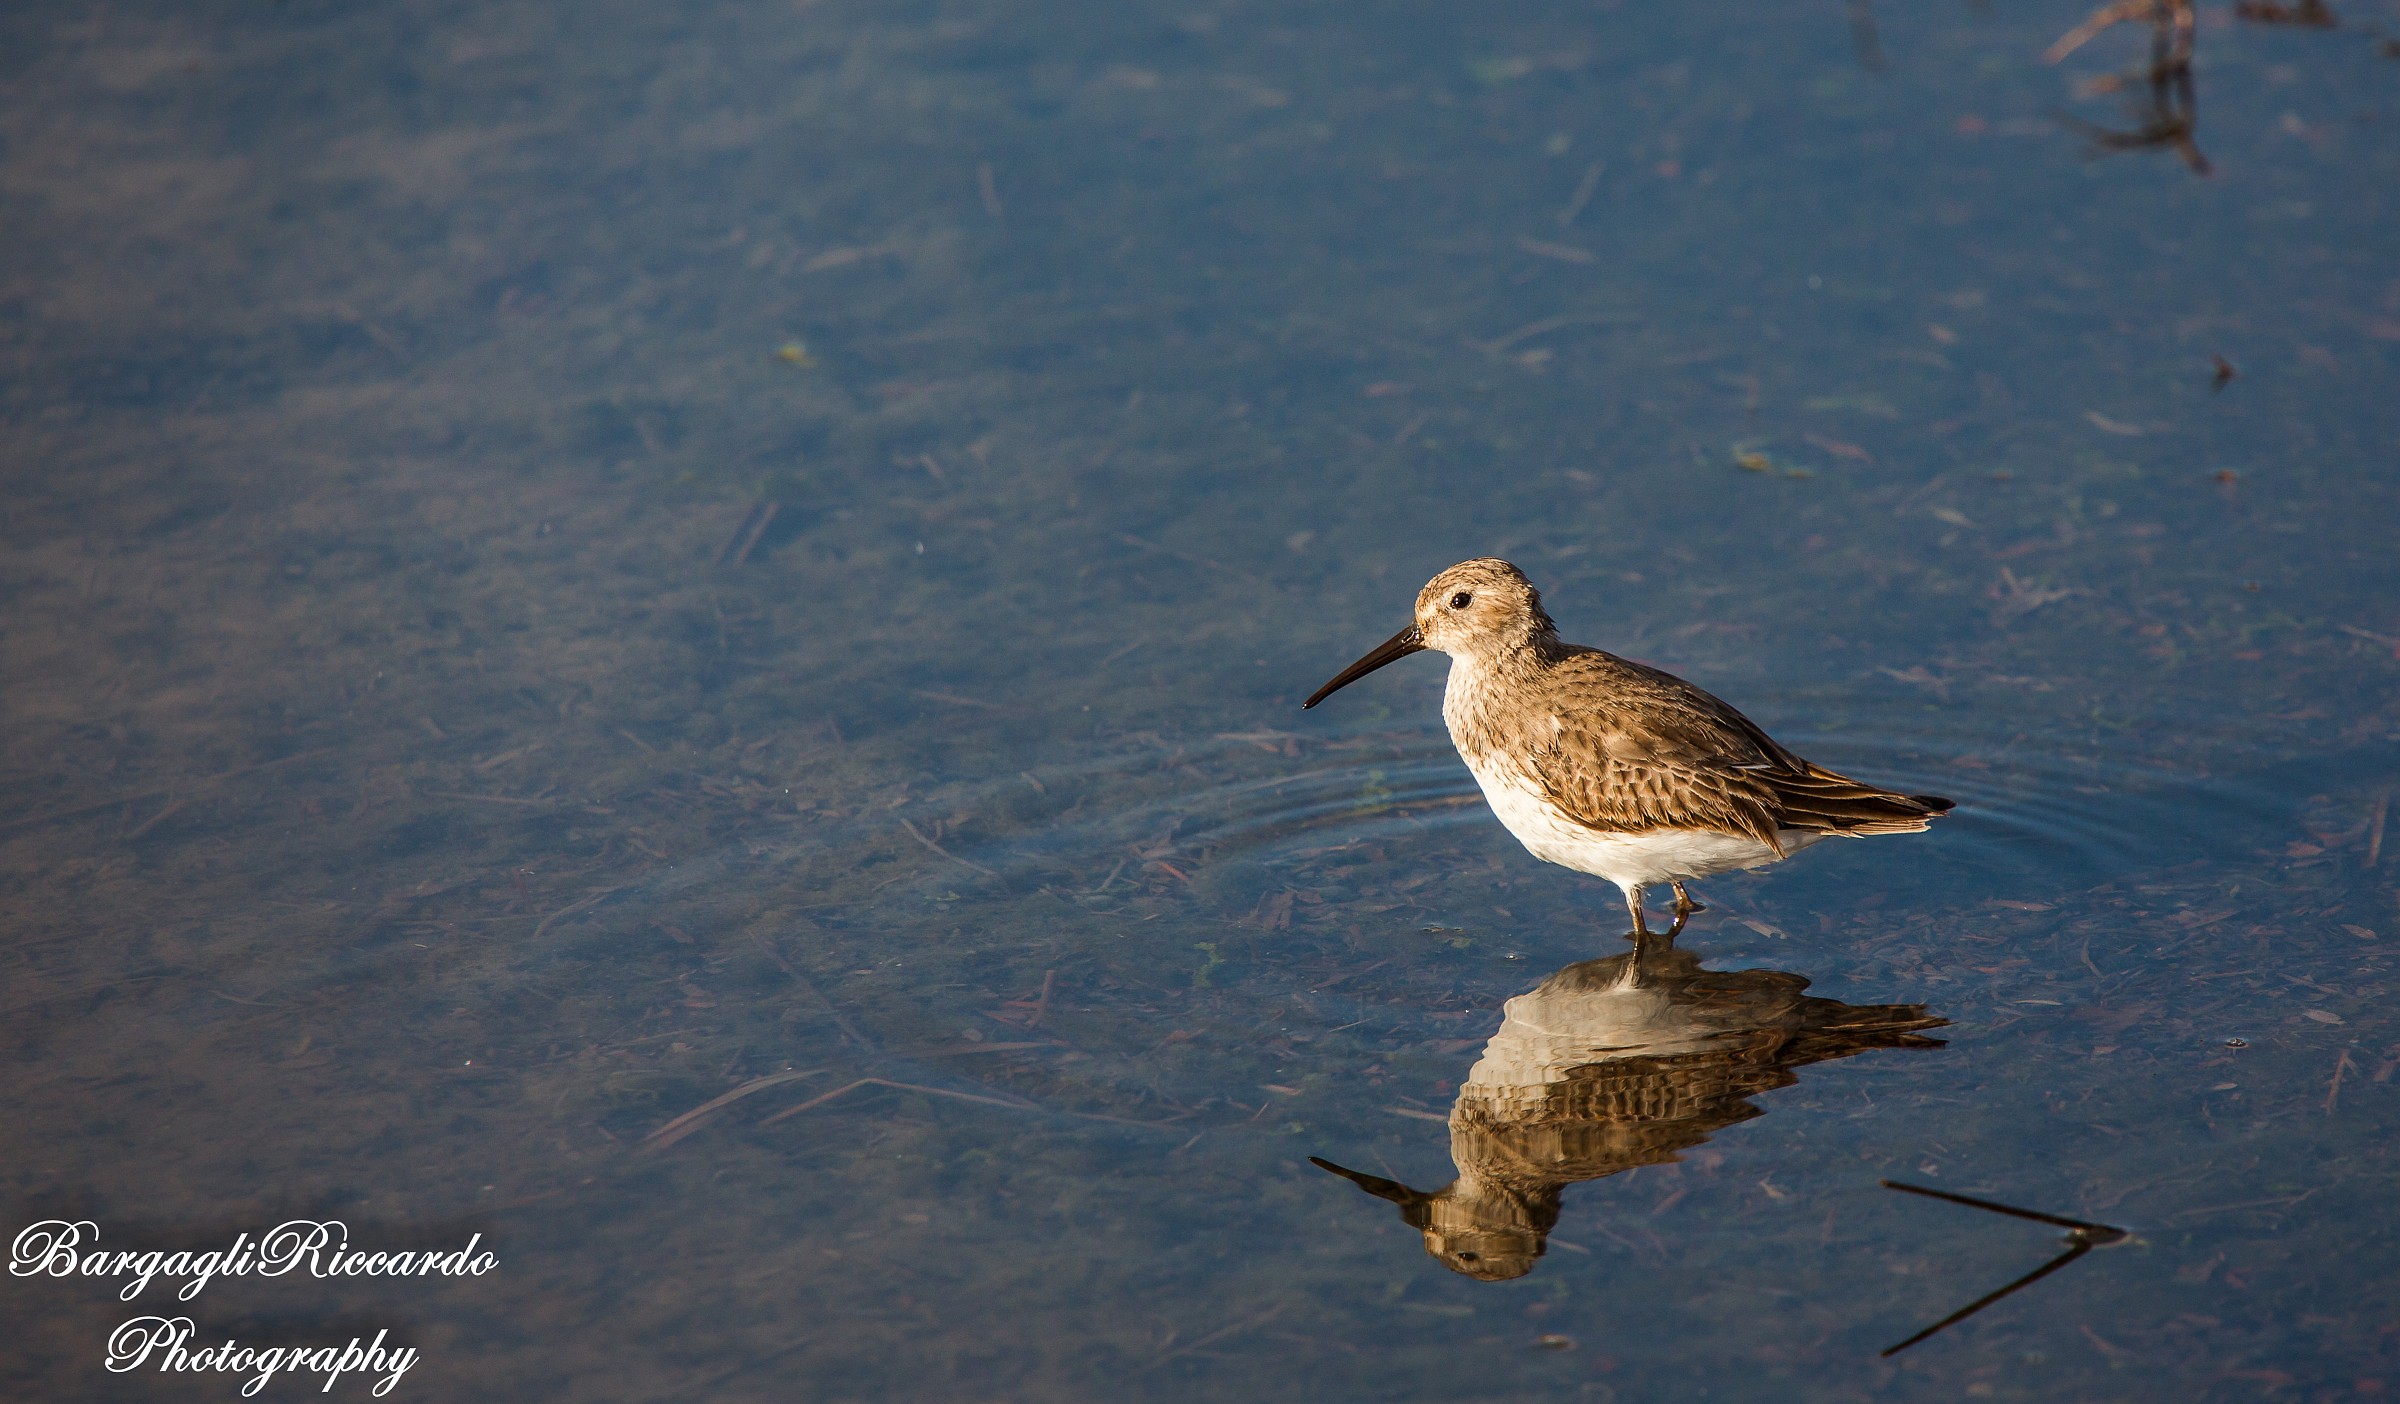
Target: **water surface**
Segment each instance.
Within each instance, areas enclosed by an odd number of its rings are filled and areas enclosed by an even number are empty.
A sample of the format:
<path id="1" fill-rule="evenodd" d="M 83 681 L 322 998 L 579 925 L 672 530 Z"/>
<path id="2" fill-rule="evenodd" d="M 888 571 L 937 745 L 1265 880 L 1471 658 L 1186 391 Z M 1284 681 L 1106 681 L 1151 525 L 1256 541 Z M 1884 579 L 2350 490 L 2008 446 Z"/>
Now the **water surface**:
<path id="1" fill-rule="evenodd" d="M 294 1216 L 339 1217 L 375 1246 L 496 1244 L 500 1269 L 466 1283 L 224 1281 L 191 1307 L 205 1338 L 318 1343 L 388 1329 L 424 1352 L 401 1396 L 550 1399 L 2347 1399 L 2400 1389 L 2390 951 L 2400 939 L 2400 599 L 2393 588 L 2400 359 L 2400 12 L 2345 2 L 2332 29 L 2198 12 L 2191 93 L 2092 89 L 2151 51 L 2124 26 L 2047 65 L 2082 8 L 1062 4 L 290 4 L 14 8 L 0 20 L 0 745 L 10 1223 L 89 1217 L 121 1246 L 208 1244 Z M 1303 716 L 1299 699 L 1395 627 L 1435 569 L 1483 553 L 1523 565 L 1571 637 L 1691 676 L 1821 763 L 1960 804 L 1931 834 L 1820 847 L 1781 869 L 1713 880 L 1673 951 L 1631 953 L 1612 888 L 1532 860 L 1490 819 L 1439 726 L 1440 659 L 1410 659 Z M 216 1398 L 226 1379 L 107 1373 L 108 1284 L 9 1278 L 0 1371 L 21 1398 Z M 1890 1178 L 2131 1232 L 1889 1359 L 1884 1349 L 2062 1252 L 2062 1229 L 1880 1188 Z"/>

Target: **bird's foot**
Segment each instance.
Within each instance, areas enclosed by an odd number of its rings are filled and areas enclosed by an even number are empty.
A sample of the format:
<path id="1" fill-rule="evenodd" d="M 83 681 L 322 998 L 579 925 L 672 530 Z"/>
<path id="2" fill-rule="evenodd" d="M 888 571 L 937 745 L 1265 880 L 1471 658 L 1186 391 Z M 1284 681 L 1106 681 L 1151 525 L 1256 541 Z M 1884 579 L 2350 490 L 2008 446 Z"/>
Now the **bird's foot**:
<path id="1" fill-rule="evenodd" d="M 1674 910 L 1675 921 L 1679 925 L 1692 914 L 1708 910 L 1704 905 L 1692 899 L 1682 882 L 1673 883 L 1676 900 Z"/>
<path id="2" fill-rule="evenodd" d="M 1631 908 L 1634 928 L 1624 934 L 1624 939 L 1635 944 L 1637 949 L 1654 945 L 1671 945 L 1685 925 L 1686 916 L 1680 908 L 1675 910 L 1671 923 L 1663 930 L 1649 925 L 1641 908 Z"/>

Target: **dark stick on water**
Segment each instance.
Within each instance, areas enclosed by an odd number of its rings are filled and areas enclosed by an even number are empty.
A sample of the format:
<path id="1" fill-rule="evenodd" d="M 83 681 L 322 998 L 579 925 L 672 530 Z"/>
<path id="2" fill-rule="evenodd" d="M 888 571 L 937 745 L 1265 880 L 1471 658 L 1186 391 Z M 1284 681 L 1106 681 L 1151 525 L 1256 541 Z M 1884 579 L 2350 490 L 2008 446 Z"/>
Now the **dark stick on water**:
<path id="1" fill-rule="evenodd" d="M 2107 1246 L 2127 1236 L 2127 1230 L 2017 1207 L 1952 1192 L 1882 1179 L 1879 1184 L 1886 1188 L 1933 1198 L 2077 1231 L 2090 1237 L 2094 1246 Z"/>
<path id="2" fill-rule="evenodd" d="M 2119 1243 L 2129 1236 L 2129 1230 L 2017 1207 L 1962 1194 L 1882 1179 L 1882 1187 L 2068 1229 L 2066 1250 L 2043 1265 L 1976 1300 L 1880 1353 L 1883 1359 L 1895 1355 L 2053 1273 L 2097 1247 Z"/>
<path id="3" fill-rule="evenodd" d="M 1880 1352 L 1880 1358 L 1888 1358 L 1963 1320 L 2060 1269 L 2087 1253 L 2096 1245 L 2092 1241 L 2079 1234 L 2070 1236 L 2072 1245 L 2063 1253 L 2029 1273 L 1984 1296 L 1900 1342 Z"/>

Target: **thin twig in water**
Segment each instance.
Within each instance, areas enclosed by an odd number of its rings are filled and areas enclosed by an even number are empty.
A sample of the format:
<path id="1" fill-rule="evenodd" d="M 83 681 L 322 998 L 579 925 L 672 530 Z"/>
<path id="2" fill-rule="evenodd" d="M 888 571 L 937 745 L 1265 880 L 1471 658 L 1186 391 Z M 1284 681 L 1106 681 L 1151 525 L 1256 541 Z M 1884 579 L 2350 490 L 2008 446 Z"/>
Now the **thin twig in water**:
<path id="1" fill-rule="evenodd" d="M 769 1116 L 758 1124 L 763 1128 L 835 1100 L 861 1087 L 882 1086 L 1019 1110 L 1041 1110 L 1037 1104 L 965 1093 L 878 1077 L 866 1077 Z"/>
<path id="2" fill-rule="evenodd" d="M 2336 1109 L 2339 1091 L 2345 1071 L 2356 1071 L 2347 1048 L 2340 1050 L 2330 1083 L 2328 1095 L 2324 1104 L 2325 1113 L 2330 1117 Z"/>
<path id="3" fill-rule="evenodd" d="M 448 791 L 421 790 L 417 793 L 424 798 L 444 798 L 484 802 L 523 807 L 542 808 L 554 808 L 568 801 Z"/>
<path id="4" fill-rule="evenodd" d="M 919 842 L 936 854 L 990 876 L 999 876 L 996 871 L 955 855 L 921 832 L 907 818 L 902 818 L 901 822 L 905 830 Z"/>
<path id="5" fill-rule="evenodd" d="M 915 695 L 954 705 L 993 711 L 1006 711 L 1013 710 L 1005 705 L 943 691 L 911 688 L 910 692 Z"/>
<path id="6" fill-rule="evenodd" d="M 1119 532 L 1115 534 L 1122 543 L 1187 563 L 1223 573 L 1252 584 L 1272 586 L 1270 582 L 1252 573 L 1235 568 L 1214 560 L 1180 551 L 1127 533 Z"/>
<path id="7" fill-rule="evenodd" d="M 1595 193 L 1605 169 L 1605 163 L 1595 161 L 1587 168 L 1571 199 L 1557 217 L 1558 227 L 1563 230 L 1569 227 L 1589 202 Z"/>
<path id="8" fill-rule="evenodd" d="M 177 786 L 157 788 L 20 818 L 0 821 L 0 834 L 103 811 L 153 798 L 172 794 Z M 314 749 L 240 767 L 194 782 L 188 799 L 218 784 L 257 771 L 328 754 L 333 748 Z"/>
<path id="9" fill-rule="evenodd" d="M 785 963 L 783 968 L 788 977 L 818 1003 L 822 1006 L 846 1039 L 861 1049 L 873 1049 L 877 1045 L 861 1030 L 798 968 Z"/>
<path id="10" fill-rule="evenodd" d="M 1467 345 L 1492 357 L 1524 340 L 1575 325 L 1600 325 L 1628 323 L 1637 320 L 1632 314 L 1618 313 L 1558 315 L 1529 323 L 1491 341 L 1477 341 L 1470 338 Z"/>
<path id="11" fill-rule="evenodd" d="M 1392 962 L 1390 957 L 1365 967 L 1337 974 L 1331 979 L 1321 984 L 1311 987 L 1312 992 L 1320 992 L 1349 979 L 1362 976 Z"/>
<path id="12" fill-rule="evenodd" d="M 2045 63 L 2056 64 L 2105 30 L 2119 23 L 2142 17 L 2152 12 L 2156 0 L 2121 0 L 2095 10 L 2087 19 L 2056 41 L 2041 57 Z"/>
<path id="13" fill-rule="evenodd" d="M 126 841 L 136 840 L 187 806 L 191 801 L 191 795 L 171 799 L 148 819 L 125 835 Z"/>
<path id="14" fill-rule="evenodd" d="M 716 1112 L 734 1102 L 776 1087 L 820 1075 L 827 1070 L 820 1068 L 774 1074 L 754 1079 L 666 1123 L 643 1140 L 642 1149 L 652 1152 L 663 1150 L 697 1130 Z"/>
<path id="15" fill-rule="evenodd" d="M 220 990 L 211 989 L 210 993 L 221 999 L 231 1002 L 248 1006 L 271 1009 L 279 1009 L 289 1007 L 283 1005 L 269 1004 L 254 1000 L 246 999 L 228 994 Z"/>
<path id="16" fill-rule="evenodd" d="M 2272 1206 L 2286 1208 L 2296 1204 L 2317 1193 L 2320 1186 L 2292 1196 L 2279 1196 L 2197 1208 L 2181 1211 L 2169 1217 L 2171 1222 L 2212 1214 Z"/>
<path id="17" fill-rule="evenodd" d="M 557 921 L 575 912 L 593 905 L 619 889 L 615 887 L 601 889 L 542 918 L 528 939 L 537 940 Z"/>
<path id="18" fill-rule="evenodd" d="M 729 563 L 736 568 L 744 564 L 780 511 L 780 503 L 764 502 L 753 505 L 733 534 L 720 548 L 711 562 L 712 567 Z"/>
<path id="19" fill-rule="evenodd" d="M 1158 1357 L 1143 1368 L 1143 1372 L 1158 1368 L 1176 1359 L 1218 1343 L 1233 1336 L 1255 1329 L 1280 1315 L 1285 1308 L 1279 1304 L 1256 1316 L 1233 1324 Z"/>
<path id="20" fill-rule="evenodd" d="M 787 959 L 773 946 L 754 931 L 748 933 L 753 943 L 787 976 L 795 976 L 797 972 Z"/>
<path id="21" fill-rule="evenodd" d="M 43 995 L 0 1009 L 0 1015 L 13 1015 L 57 1000 L 95 993 L 123 984 L 165 979 L 182 972 L 166 971 L 116 977 Z"/>

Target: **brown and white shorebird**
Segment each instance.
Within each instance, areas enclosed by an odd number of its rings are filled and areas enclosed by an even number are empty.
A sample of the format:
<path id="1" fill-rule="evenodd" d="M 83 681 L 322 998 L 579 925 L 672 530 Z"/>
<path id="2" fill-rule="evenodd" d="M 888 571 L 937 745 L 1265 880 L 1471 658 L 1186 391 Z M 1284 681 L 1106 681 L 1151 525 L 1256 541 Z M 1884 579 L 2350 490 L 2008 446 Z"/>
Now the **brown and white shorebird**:
<path id="1" fill-rule="evenodd" d="M 1642 894 L 1654 884 L 1674 887 L 1676 925 L 1700 907 L 1689 898 L 1686 882 L 1780 860 L 1824 838 L 1922 831 L 1953 802 L 1936 796 L 1900 794 L 1850 779 L 1798 758 L 1728 704 L 1678 677 L 1589 647 L 1563 643 L 1528 577 L 1507 561 L 1484 558 L 1459 563 L 1434 577 L 1417 597 L 1414 622 L 1329 681 L 1303 704 L 1310 709 L 1333 692 L 1409 654 L 1433 648 L 1452 656 L 1442 712 L 1452 739 L 1500 821 L 1535 857 L 1604 878 L 1623 890 L 1636 934 L 1648 934 Z"/>

